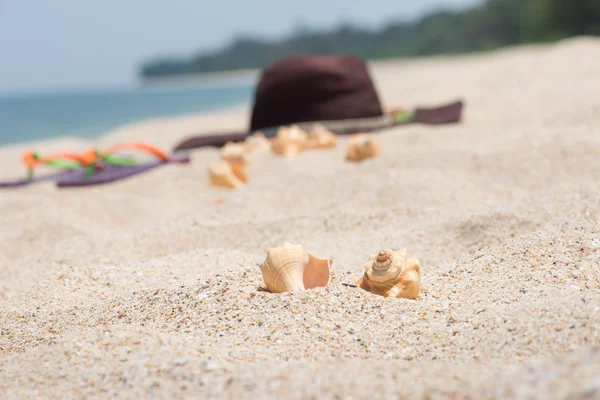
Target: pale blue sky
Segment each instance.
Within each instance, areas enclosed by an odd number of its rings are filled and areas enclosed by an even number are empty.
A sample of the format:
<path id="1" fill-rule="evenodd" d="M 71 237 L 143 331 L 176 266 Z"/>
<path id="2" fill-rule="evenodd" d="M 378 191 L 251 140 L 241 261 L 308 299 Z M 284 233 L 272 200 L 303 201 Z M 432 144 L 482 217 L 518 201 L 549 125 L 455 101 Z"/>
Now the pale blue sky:
<path id="1" fill-rule="evenodd" d="M 226 44 L 238 33 L 249 33 L 269 38 L 275 38 L 291 32 L 300 20 L 309 27 L 321 28 L 334 26 L 343 21 L 350 21 L 373 27 L 391 20 L 413 18 L 439 6 L 462 7 L 480 2 L 476 0 L 300 0 L 294 1 L 274 0 L 25 0 L 0 0 L 0 92 L 39 91 L 126 85 L 136 82 L 137 68 L 142 61 L 164 55 L 177 55 L 186 56 L 202 50 L 213 49 Z"/>

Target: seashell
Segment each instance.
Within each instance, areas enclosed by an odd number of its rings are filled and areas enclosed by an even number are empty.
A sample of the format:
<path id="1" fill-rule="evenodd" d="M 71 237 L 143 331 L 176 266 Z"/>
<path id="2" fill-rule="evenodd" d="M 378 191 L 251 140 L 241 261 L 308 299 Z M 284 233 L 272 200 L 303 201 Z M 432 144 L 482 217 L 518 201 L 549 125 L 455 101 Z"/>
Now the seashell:
<path id="1" fill-rule="evenodd" d="M 324 126 L 320 124 L 314 124 L 312 130 L 308 133 L 307 146 L 309 148 L 315 149 L 322 148 L 330 148 L 336 146 L 337 139 L 335 134 L 329 130 Z"/>
<path id="2" fill-rule="evenodd" d="M 242 165 L 246 165 L 248 161 L 247 151 L 243 145 L 239 143 L 227 142 L 223 147 L 221 151 L 221 159 L 228 162 L 232 164 L 237 163 Z"/>
<path id="3" fill-rule="evenodd" d="M 287 242 L 278 247 L 268 250 L 266 259 L 260 266 L 261 271 L 263 278 L 268 290 L 272 293 L 292 292 L 319 287 L 325 287 L 329 284 L 330 278 L 330 268 L 333 260 L 328 259 L 320 259 L 304 251 L 301 245 L 293 245 Z"/>
<path id="4" fill-rule="evenodd" d="M 246 138 L 243 143 L 244 148 L 247 153 L 258 152 L 264 152 L 270 150 L 271 146 L 271 142 L 265 137 L 263 133 L 259 131 L 247 137 Z"/>
<path id="5" fill-rule="evenodd" d="M 301 152 L 306 149 L 308 142 L 308 136 L 301 128 L 296 125 L 292 125 L 291 127 L 287 127 L 283 126 L 279 128 L 276 137 L 271 140 L 271 149 L 275 154 L 287 157 L 296 157 Z"/>
<path id="6" fill-rule="evenodd" d="M 246 173 L 245 166 L 239 163 L 229 163 L 233 173 L 238 179 L 244 183 L 246 183 L 248 179 Z"/>
<path id="7" fill-rule="evenodd" d="M 240 163 L 231 164 L 225 161 L 221 161 L 220 163 L 210 166 L 209 167 L 209 174 L 212 185 L 229 188 L 235 188 L 243 185 L 247 180 L 243 165 L 239 164 Z"/>
<path id="8" fill-rule="evenodd" d="M 356 134 L 349 137 L 348 146 L 346 155 L 346 159 L 352 161 L 361 161 L 367 159 L 372 158 L 378 155 L 379 151 L 379 145 L 373 141 L 370 135 L 364 134 Z"/>
<path id="9" fill-rule="evenodd" d="M 395 251 L 385 249 L 380 251 L 377 255 L 371 255 L 368 262 L 364 266 L 364 275 L 356 282 L 356 286 L 372 293 L 386 297 L 399 297 L 411 299 L 417 299 L 420 287 L 420 268 L 419 261 L 408 257 L 406 249 Z"/>

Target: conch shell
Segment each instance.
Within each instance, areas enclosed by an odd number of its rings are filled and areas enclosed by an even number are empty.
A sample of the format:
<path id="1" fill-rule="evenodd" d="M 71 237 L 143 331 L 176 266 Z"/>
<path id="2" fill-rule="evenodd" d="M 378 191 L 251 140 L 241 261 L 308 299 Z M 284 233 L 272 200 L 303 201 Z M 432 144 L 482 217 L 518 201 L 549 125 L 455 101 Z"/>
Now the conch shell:
<path id="1" fill-rule="evenodd" d="M 420 287 L 420 270 L 419 261 L 408 257 L 406 249 L 395 251 L 385 249 L 380 251 L 377 255 L 371 255 L 368 262 L 364 266 L 364 276 L 357 281 L 356 285 L 361 288 L 372 293 L 386 297 L 399 297 L 411 299 L 417 299 Z"/>
<path id="2" fill-rule="evenodd" d="M 298 125 L 293 125 L 290 127 L 283 126 L 279 128 L 276 137 L 271 140 L 271 149 L 275 154 L 287 157 L 295 157 L 307 147 L 308 143 L 308 136 Z"/>
<path id="3" fill-rule="evenodd" d="M 308 134 L 307 147 L 312 149 L 327 148 L 336 147 L 336 135 L 324 126 L 320 124 L 314 124 L 312 129 Z"/>
<path id="4" fill-rule="evenodd" d="M 244 148 L 247 153 L 258 152 L 264 152 L 270 150 L 271 146 L 270 141 L 266 138 L 262 132 L 255 132 L 254 134 L 250 135 L 244 140 L 243 144 Z"/>
<path id="5" fill-rule="evenodd" d="M 360 161 L 371 158 L 375 157 L 379 152 L 379 145 L 373 141 L 370 135 L 364 134 L 357 134 L 350 136 L 348 142 L 348 146 L 346 155 L 346 159 L 352 161 Z"/>
<path id="6" fill-rule="evenodd" d="M 220 163 L 209 166 L 209 174 L 212 185 L 229 188 L 235 188 L 243 185 L 248 180 L 243 166 L 238 163 L 229 163 L 225 161 L 221 161 Z"/>
<path id="7" fill-rule="evenodd" d="M 293 245 L 287 242 L 278 247 L 268 250 L 266 259 L 260 266 L 261 271 L 263 278 L 268 290 L 272 293 L 292 292 L 319 287 L 325 287 L 329 284 L 330 278 L 330 267 L 333 261 L 329 259 L 320 259 L 304 251 L 301 245 Z"/>
<path id="8" fill-rule="evenodd" d="M 226 161 L 232 164 L 237 164 L 246 165 L 248 161 L 247 152 L 244 146 L 239 143 L 227 142 L 223 147 L 221 151 L 221 158 Z"/>

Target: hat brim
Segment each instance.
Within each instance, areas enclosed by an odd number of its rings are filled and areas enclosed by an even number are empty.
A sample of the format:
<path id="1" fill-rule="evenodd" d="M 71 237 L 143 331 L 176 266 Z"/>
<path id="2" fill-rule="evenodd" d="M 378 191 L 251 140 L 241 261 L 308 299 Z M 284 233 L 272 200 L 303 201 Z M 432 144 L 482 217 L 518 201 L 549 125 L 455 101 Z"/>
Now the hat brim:
<path id="1" fill-rule="evenodd" d="M 429 108 L 420 107 L 415 109 L 408 118 L 394 118 L 388 114 L 371 118 L 301 122 L 289 124 L 298 126 L 305 131 L 311 130 L 314 124 L 321 124 L 331 131 L 338 135 L 344 135 L 357 133 L 378 131 L 395 126 L 416 123 L 431 125 L 458 123 L 461 119 L 464 102 L 460 100 L 439 107 Z M 213 134 L 197 135 L 186 138 L 174 148 L 173 152 L 205 147 L 222 147 L 228 142 L 243 142 L 247 136 L 254 132 L 244 131 L 234 131 Z M 263 128 L 259 130 L 267 137 L 275 137 L 280 126 Z"/>

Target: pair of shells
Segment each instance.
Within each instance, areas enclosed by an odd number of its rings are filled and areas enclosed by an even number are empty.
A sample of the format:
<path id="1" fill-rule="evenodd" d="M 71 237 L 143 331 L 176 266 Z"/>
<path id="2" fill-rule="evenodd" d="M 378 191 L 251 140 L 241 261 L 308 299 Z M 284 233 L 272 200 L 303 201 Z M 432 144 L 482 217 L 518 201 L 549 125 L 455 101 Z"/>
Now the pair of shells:
<path id="1" fill-rule="evenodd" d="M 330 282 L 332 260 L 318 258 L 307 252 L 299 245 L 293 245 L 287 242 L 276 248 L 268 250 L 266 259 L 260 266 L 263 279 L 269 291 L 273 293 L 292 292 L 319 287 L 326 287 Z M 372 255 L 364 267 L 365 271 L 363 277 L 358 280 L 356 285 L 362 289 L 386 297 L 400 297 L 414 299 L 418 297 L 420 286 L 420 269 L 418 260 L 408 258 L 406 249 L 395 251 L 384 249 L 376 255 Z"/>
<path id="2" fill-rule="evenodd" d="M 374 141 L 370 135 L 362 133 L 363 134 L 356 134 L 349 137 L 347 150 L 346 157 L 347 160 L 357 162 L 368 159 L 376 157 L 379 153 L 380 148 L 378 144 Z"/>
<path id="3" fill-rule="evenodd" d="M 211 179 L 211 183 L 216 186 L 230 188 L 235 188 L 247 183 L 247 178 L 245 168 L 249 161 L 249 154 L 255 152 L 261 152 L 268 151 L 271 146 L 269 141 L 260 131 L 248 136 L 242 143 L 227 142 L 221 150 L 221 162 L 209 167 L 209 174 Z"/>
<path id="4" fill-rule="evenodd" d="M 245 166 L 249 161 L 249 154 L 255 152 L 263 152 L 269 150 L 271 145 L 268 139 L 260 132 L 257 132 L 248 136 L 243 142 L 239 143 L 227 142 L 221 150 L 221 159 L 230 163 L 237 163 Z"/>
<path id="5" fill-rule="evenodd" d="M 366 291 L 385 297 L 393 297 L 413 299 L 417 299 L 420 288 L 420 268 L 419 261 L 408 257 L 406 248 L 396 251 L 385 249 L 375 255 L 371 255 L 368 261 L 364 266 L 364 275 L 356 283 L 357 286 Z"/>
<path id="6" fill-rule="evenodd" d="M 249 157 L 250 153 L 267 151 L 270 149 L 271 145 L 268 139 L 261 132 L 257 132 L 248 136 L 243 142 L 239 143 L 227 142 L 221 150 L 221 159 L 230 163 L 237 163 L 245 166 L 249 161 Z"/>
<path id="7" fill-rule="evenodd" d="M 336 135 L 321 124 L 315 124 L 309 132 L 305 132 L 297 125 L 293 125 L 289 127 L 284 126 L 280 127 L 275 138 L 271 142 L 272 149 L 275 154 L 281 155 L 287 157 L 295 157 L 301 152 L 308 149 L 321 149 L 335 147 L 337 142 Z"/>

